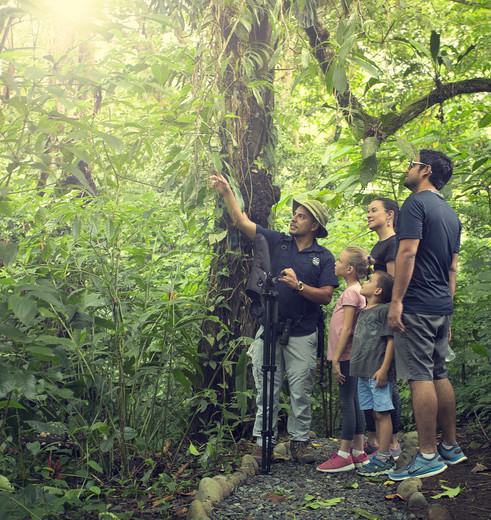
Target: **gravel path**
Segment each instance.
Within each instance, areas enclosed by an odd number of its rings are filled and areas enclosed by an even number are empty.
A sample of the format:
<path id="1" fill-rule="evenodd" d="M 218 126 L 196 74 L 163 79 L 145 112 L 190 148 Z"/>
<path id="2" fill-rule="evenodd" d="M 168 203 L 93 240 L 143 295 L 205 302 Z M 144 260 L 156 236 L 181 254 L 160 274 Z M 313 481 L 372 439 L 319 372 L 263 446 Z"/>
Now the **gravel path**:
<path id="1" fill-rule="evenodd" d="M 266 475 L 259 474 L 249 478 L 245 484 L 239 487 L 226 499 L 216 506 L 213 511 L 213 520 L 267 520 L 271 519 L 292 520 L 350 520 L 357 518 L 402 520 L 414 519 L 415 515 L 409 513 L 404 502 L 397 498 L 389 500 L 384 497 L 396 493 L 396 486 L 383 485 L 387 478 L 373 478 L 361 477 L 354 471 L 330 474 L 316 471 L 316 466 L 331 456 L 334 450 L 339 449 L 339 443 L 330 439 L 316 439 L 313 443 L 317 463 L 309 465 L 300 464 L 290 461 L 272 464 L 270 473 Z M 333 499 L 340 499 L 337 503 L 329 504 Z"/>

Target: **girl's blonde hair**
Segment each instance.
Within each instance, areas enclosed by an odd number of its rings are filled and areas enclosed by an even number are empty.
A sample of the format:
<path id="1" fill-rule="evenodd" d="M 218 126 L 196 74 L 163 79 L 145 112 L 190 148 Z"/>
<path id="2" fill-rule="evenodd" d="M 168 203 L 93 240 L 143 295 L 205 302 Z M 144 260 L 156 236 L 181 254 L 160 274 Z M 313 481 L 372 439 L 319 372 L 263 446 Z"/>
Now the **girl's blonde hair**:
<path id="1" fill-rule="evenodd" d="M 373 267 L 374 261 L 370 255 L 362 248 L 353 246 L 348 246 L 344 250 L 347 254 L 348 264 L 353 267 L 356 275 L 358 279 L 366 277 L 373 272 Z"/>

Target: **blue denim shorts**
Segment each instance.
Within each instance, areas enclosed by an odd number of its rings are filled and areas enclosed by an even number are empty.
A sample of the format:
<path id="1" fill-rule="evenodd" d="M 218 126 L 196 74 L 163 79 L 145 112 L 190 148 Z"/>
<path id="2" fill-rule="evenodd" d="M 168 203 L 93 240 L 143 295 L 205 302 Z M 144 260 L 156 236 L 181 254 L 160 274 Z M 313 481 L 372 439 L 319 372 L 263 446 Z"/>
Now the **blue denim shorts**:
<path id="1" fill-rule="evenodd" d="M 359 405 L 361 410 L 374 410 L 378 412 L 383 412 L 392 410 L 394 407 L 392 401 L 392 384 L 389 380 L 385 387 L 381 387 L 375 388 L 376 381 L 366 377 L 358 377 L 358 389 Z"/>

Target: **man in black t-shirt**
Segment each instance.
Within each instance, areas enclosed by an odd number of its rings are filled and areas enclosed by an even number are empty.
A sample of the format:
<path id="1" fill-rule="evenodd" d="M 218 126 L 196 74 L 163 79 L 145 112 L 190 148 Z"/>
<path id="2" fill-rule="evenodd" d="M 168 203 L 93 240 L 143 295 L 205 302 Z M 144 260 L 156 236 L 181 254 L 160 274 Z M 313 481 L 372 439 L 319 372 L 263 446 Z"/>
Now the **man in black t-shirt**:
<path id="1" fill-rule="evenodd" d="M 397 229 L 398 250 L 395 263 L 395 277 L 390 310 L 388 316 L 389 325 L 395 333 L 394 338 L 396 366 L 398 377 L 408 379 L 412 393 L 413 407 L 419 441 L 420 451 L 407 466 L 389 473 L 389 478 L 397 481 L 413 477 L 428 477 L 444 471 L 448 465 L 456 464 L 467 459 L 456 442 L 456 415 L 454 390 L 448 379 L 445 362 L 456 281 L 456 268 L 460 245 L 461 224 L 456 214 L 438 191 L 447 183 L 453 172 L 451 160 L 443 153 L 430 150 L 421 150 L 419 156 L 408 166 L 404 185 L 413 192 L 404 203 L 399 214 Z M 436 445 L 436 428 L 437 418 L 443 433 L 442 444 Z"/>

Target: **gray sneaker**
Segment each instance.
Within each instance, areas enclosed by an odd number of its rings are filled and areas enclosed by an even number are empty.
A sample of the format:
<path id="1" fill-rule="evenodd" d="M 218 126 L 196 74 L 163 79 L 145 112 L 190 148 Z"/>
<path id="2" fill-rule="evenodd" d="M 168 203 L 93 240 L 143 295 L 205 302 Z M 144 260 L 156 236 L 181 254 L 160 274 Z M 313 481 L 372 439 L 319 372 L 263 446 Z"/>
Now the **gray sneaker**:
<path id="1" fill-rule="evenodd" d="M 432 459 L 425 459 L 419 451 L 408 464 L 402 468 L 393 470 L 388 473 L 388 478 L 395 481 L 403 480 L 414 477 L 422 478 L 436 475 L 446 470 L 447 467 L 443 460 L 437 452 Z"/>
<path id="2" fill-rule="evenodd" d="M 445 464 L 450 465 L 454 465 L 467 460 L 467 458 L 457 443 L 449 450 L 445 449 L 442 444 L 439 444 L 437 448 L 439 454 L 443 460 Z"/>
<path id="3" fill-rule="evenodd" d="M 290 448 L 292 459 L 298 462 L 306 464 L 315 463 L 315 458 L 312 452 L 312 447 L 308 441 L 291 441 Z"/>

